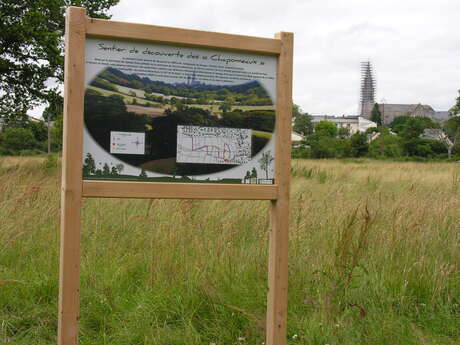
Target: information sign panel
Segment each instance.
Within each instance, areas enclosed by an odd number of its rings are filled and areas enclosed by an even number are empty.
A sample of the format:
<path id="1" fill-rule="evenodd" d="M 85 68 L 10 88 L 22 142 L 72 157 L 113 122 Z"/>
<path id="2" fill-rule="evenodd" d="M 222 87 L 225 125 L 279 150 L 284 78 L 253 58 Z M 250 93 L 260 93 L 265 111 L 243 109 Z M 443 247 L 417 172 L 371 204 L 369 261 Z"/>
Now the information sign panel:
<path id="1" fill-rule="evenodd" d="M 231 52 L 223 50 L 194 48 L 176 45 L 167 45 L 110 39 L 88 38 L 86 42 L 86 83 L 84 117 L 83 177 L 87 180 L 119 180 L 159 182 L 185 182 L 234 183 L 274 184 L 275 147 L 275 111 L 277 58 L 273 56 Z"/>

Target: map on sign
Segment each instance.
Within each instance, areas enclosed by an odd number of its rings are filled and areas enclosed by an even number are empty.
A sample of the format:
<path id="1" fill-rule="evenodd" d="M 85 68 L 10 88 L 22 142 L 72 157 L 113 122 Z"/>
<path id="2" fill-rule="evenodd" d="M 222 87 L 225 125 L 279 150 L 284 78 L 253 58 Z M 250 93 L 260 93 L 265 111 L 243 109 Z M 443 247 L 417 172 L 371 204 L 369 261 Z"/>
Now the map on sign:
<path id="1" fill-rule="evenodd" d="M 144 155 L 145 151 L 145 133 L 112 131 L 110 133 L 110 153 L 123 154 L 137 154 Z"/>
<path id="2" fill-rule="evenodd" d="M 234 165 L 245 164 L 251 160 L 251 129 L 227 128 L 211 127 L 189 126 L 177 126 L 177 149 L 176 162 L 181 163 L 229 164 Z"/>

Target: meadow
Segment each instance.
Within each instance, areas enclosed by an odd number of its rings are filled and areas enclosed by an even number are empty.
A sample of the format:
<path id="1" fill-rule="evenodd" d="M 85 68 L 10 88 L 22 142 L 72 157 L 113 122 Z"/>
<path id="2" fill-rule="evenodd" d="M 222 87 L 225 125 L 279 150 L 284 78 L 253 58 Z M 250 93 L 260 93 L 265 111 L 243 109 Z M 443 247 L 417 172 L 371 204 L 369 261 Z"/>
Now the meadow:
<path id="1" fill-rule="evenodd" d="M 294 160 L 292 164 L 288 329 L 288 344 L 339 345 L 460 344 L 460 163 L 421 163 L 362 160 Z M 82 213 L 80 344 L 159 345 L 192 345 L 263 344 L 267 286 L 267 243 L 269 227 L 269 202 L 260 201 L 134 200 L 130 199 L 85 199 Z M 0 158 L 0 344 L 35 345 L 55 344 L 57 324 L 60 194 L 60 166 L 55 158 Z"/>

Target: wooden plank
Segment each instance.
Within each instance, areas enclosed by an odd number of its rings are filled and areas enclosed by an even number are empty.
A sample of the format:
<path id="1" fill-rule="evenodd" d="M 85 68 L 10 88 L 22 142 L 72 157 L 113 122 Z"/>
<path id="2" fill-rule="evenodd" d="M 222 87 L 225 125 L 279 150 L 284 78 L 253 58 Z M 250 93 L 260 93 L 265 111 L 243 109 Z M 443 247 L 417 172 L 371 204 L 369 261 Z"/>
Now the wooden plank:
<path id="1" fill-rule="evenodd" d="M 69 7 L 66 12 L 66 39 L 65 69 L 64 92 L 64 122 L 62 170 L 61 211 L 60 268 L 58 345 L 76 345 L 78 341 L 79 293 L 80 257 L 80 247 L 82 168 L 83 126 L 84 73 L 85 53 L 85 9 L 76 7 Z"/>
<path id="2" fill-rule="evenodd" d="M 257 185 L 237 184 L 175 183 L 131 182 L 119 181 L 97 181 L 85 180 L 83 183 L 83 197 L 90 197 L 132 198 L 153 198 L 176 199 L 211 199 L 234 200 L 275 200 L 277 197 L 277 185 Z"/>
<path id="3" fill-rule="evenodd" d="M 277 55 L 281 52 L 281 42 L 276 39 L 264 38 L 211 32 L 158 26 L 123 22 L 111 21 L 100 19 L 88 18 L 86 27 L 87 35 L 94 36 L 135 40 L 151 41 L 169 44 L 186 45 L 227 49 L 234 50 Z"/>
<path id="4" fill-rule="evenodd" d="M 277 82 L 277 97 L 276 140 L 275 181 L 278 186 L 278 198 L 272 202 L 271 213 L 271 227 L 269 249 L 269 265 L 268 282 L 269 288 L 267 304 L 267 324 L 266 345 L 286 345 L 286 339 L 288 270 L 288 241 L 289 219 L 289 197 L 290 175 L 292 96 L 293 41 L 293 33 L 277 33 L 275 37 L 281 40 L 281 53 L 278 59 Z"/>

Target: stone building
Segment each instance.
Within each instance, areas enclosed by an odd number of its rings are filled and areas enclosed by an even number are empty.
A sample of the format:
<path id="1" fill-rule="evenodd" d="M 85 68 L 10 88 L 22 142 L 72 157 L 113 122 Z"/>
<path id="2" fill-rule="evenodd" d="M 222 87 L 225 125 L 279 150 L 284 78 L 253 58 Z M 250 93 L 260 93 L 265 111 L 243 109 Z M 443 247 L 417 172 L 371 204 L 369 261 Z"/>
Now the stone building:
<path id="1" fill-rule="evenodd" d="M 383 123 L 387 125 L 391 123 L 396 117 L 401 116 L 409 116 L 414 117 L 418 116 L 423 117 L 427 117 L 435 119 L 436 113 L 433 108 L 429 105 L 424 105 L 420 104 L 378 104 L 378 106 L 383 118 Z"/>

